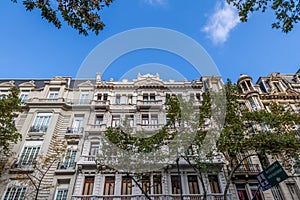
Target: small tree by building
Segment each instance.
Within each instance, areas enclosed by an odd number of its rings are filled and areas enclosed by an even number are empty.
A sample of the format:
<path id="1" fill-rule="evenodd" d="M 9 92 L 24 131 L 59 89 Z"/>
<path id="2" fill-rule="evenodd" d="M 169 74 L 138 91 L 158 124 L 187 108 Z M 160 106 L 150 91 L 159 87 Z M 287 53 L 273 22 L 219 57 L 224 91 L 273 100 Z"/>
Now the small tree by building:
<path id="1" fill-rule="evenodd" d="M 0 98 L 0 177 L 8 161 L 8 158 L 12 156 L 13 155 L 11 151 L 10 150 L 10 145 L 14 143 L 17 143 L 22 137 L 22 135 L 18 132 L 14 122 L 15 118 L 19 115 L 17 114 L 22 111 L 22 109 L 20 105 L 19 93 L 19 89 L 15 87 L 12 87 L 7 95 L 2 95 Z"/>

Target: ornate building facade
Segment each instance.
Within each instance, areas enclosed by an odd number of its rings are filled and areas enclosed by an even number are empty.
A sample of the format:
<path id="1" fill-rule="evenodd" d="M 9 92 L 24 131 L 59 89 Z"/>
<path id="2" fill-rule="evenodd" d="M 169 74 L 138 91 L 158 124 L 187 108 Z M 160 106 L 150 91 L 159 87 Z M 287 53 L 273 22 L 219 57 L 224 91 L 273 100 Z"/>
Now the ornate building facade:
<path id="1" fill-rule="evenodd" d="M 149 132 L 160 129 L 167 121 L 165 106 L 166 95 L 176 94 L 186 100 L 193 99 L 195 108 L 200 105 L 203 92 L 208 88 L 217 90 L 222 87 L 222 81 L 220 77 L 209 78 L 205 77 L 192 81 L 162 81 L 158 75 L 139 75 L 135 80 L 107 81 L 101 80 L 101 75 L 97 74 L 96 79 L 90 80 L 73 79 L 69 77 L 55 77 L 51 79 L 19 80 L 0 80 L 0 95 L 6 95 L 10 87 L 17 86 L 20 90 L 20 97 L 24 112 L 20 113 L 15 121 L 16 127 L 22 135 L 22 141 L 12 147 L 12 151 L 16 153 L 15 159 L 5 176 L 6 181 L 1 182 L 0 193 L 2 200 L 13 199 L 25 199 L 32 191 L 18 180 L 18 172 L 30 173 L 34 171 L 34 164 L 41 154 L 49 154 L 50 149 L 56 145 L 53 141 L 53 135 L 60 141 L 66 141 L 68 151 L 49 168 L 41 183 L 48 186 L 39 191 L 38 199 L 53 199 L 57 200 L 70 199 L 146 199 L 138 185 L 138 184 L 154 199 L 173 199 L 200 200 L 203 195 L 203 183 L 207 192 L 207 199 L 221 199 L 226 183 L 225 174 L 226 170 L 223 166 L 222 158 L 216 158 L 212 166 L 213 170 L 208 170 L 202 173 L 203 181 L 202 183 L 195 170 L 184 161 L 172 162 L 162 169 L 147 173 L 141 177 L 136 177 L 137 183 L 127 174 L 99 164 L 99 155 L 101 151 L 101 138 L 108 127 L 118 127 L 125 119 L 133 129 Z M 274 73 L 265 77 L 260 77 L 256 84 L 252 84 L 252 78 L 242 74 L 237 81 L 243 92 L 239 101 L 249 109 L 267 109 L 270 102 L 275 101 L 294 111 L 299 113 L 300 91 L 300 71 L 295 74 L 285 75 Z M 236 173 L 228 195 L 229 199 L 250 200 L 257 188 L 258 183 L 255 177 L 262 169 L 258 158 L 252 158 L 246 160 Z M 299 188 L 300 183 L 298 175 L 293 176 L 271 190 L 264 192 L 260 191 L 256 200 L 295 200 L 300 199 Z"/>

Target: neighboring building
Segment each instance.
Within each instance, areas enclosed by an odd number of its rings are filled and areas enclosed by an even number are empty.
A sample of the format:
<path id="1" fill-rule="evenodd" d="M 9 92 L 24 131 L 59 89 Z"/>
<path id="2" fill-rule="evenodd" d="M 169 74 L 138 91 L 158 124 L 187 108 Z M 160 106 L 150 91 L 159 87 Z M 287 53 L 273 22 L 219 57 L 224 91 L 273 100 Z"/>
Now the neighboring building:
<path id="1" fill-rule="evenodd" d="M 68 150 L 63 159 L 55 163 L 45 177 L 44 184 L 49 184 L 53 186 L 42 190 L 39 195 L 39 199 L 52 199 L 56 200 L 71 199 L 144 199 L 141 191 L 136 185 L 133 180 L 124 173 L 114 171 L 106 166 L 102 166 L 97 162 L 101 147 L 100 140 L 107 127 L 117 127 L 126 119 L 131 127 L 137 130 L 153 131 L 162 127 L 168 121 L 164 107 L 167 93 L 179 95 L 186 100 L 193 99 L 196 108 L 202 98 L 202 93 L 208 88 L 216 90 L 220 88 L 222 83 L 220 77 L 204 77 L 200 80 L 188 81 L 162 81 L 158 75 L 138 75 L 137 80 L 107 81 L 101 80 L 101 75 L 97 74 L 96 79 L 91 80 L 73 79 L 69 77 L 55 77 L 43 80 L 39 79 L 31 80 L 20 79 L 14 80 L 0 80 L 0 96 L 7 94 L 10 87 L 17 86 L 21 89 L 20 97 L 24 110 L 15 121 L 17 128 L 23 136 L 22 141 L 12 147 L 18 158 L 6 176 L 12 181 L 0 187 L 1 200 L 12 199 L 22 199 L 29 189 L 19 183 L 15 169 L 34 170 L 31 166 L 41 153 L 47 153 L 54 144 L 50 141 L 55 134 L 60 140 L 67 140 Z M 252 84 L 252 78 L 242 74 L 238 81 L 243 91 L 240 101 L 249 109 L 268 109 L 268 103 L 274 101 L 284 104 L 295 112 L 299 112 L 300 92 L 300 71 L 293 75 L 282 75 L 278 73 L 274 73 L 267 77 L 260 77 L 256 85 Z M 201 182 L 195 171 L 184 160 L 179 161 L 179 176 L 175 161 L 164 168 L 143 176 L 140 181 L 143 188 L 156 199 L 180 199 L 180 193 L 188 200 L 200 200 L 203 193 Z M 231 199 L 250 200 L 257 188 L 256 174 L 262 169 L 258 158 L 246 159 L 244 163 L 236 173 L 234 183 L 231 187 L 229 196 Z M 213 163 L 214 169 L 203 173 L 204 181 L 209 199 L 220 200 L 226 183 L 222 160 L 218 159 Z M 265 192 L 258 193 L 257 200 L 295 200 L 300 199 L 299 190 L 300 180 L 296 176 L 286 180 L 277 187 Z"/>
<path id="2" fill-rule="evenodd" d="M 292 112 L 299 113 L 300 105 L 300 69 L 294 74 L 281 74 L 277 72 L 272 73 L 268 76 L 259 77 L 258 81 L 254 85 L 252 82 L 252 78 L 246 75 L 241 75 L 238 79 L 238 83 L 243 91 L 239 102 L 246 108 L 250 110 L 258 110 L 265 109 L 270 111 L 269 105 L 272 101 L 278 103 L 288 109 Z M 251 194 L 254 194 L 257 188 L 257 184 L 256 175 L 261 171 L 259 157 L 250 158 L 245 160 L 242 166 L 235 175 L 234 183 L 240 199 L 251 199 Z M 299 188 L 300 184 L 300 178 L 299 180 L 300 170 L 295 169 L 296 174 L 289 174 L 291 177 L 283 182 L 267 191 L 258 195 L 262 196 L 266 199 L 283 200 L 295 200 L 300 199 L 300 192 Z M 269 162 L 264 164 L 268 166 L 274 161 L 269 157 Z M 297 129 L 300 127 L 293 127 Z M 242 157 L 246 155 L 239 155 Z M 265 126 L 260 128 L 266 128 Z"/>

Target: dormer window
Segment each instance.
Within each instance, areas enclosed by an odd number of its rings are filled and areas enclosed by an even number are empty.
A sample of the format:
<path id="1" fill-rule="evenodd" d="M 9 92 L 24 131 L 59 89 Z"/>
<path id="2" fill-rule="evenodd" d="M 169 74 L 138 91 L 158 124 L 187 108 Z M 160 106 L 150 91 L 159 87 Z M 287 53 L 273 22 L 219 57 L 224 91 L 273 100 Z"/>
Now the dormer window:
<path id="1" fill-rule="evenodd" d="M 273 82 L 274 87 L 275 87 L 278 92 L 282 92 L 282 88 L 279 82 Z"/>

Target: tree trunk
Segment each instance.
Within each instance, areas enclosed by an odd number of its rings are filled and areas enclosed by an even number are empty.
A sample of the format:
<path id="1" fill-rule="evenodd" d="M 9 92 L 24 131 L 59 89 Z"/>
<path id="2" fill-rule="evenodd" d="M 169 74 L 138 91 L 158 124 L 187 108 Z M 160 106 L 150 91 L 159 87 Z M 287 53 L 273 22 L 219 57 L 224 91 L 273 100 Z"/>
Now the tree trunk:
<path id="1" fill-rule="evenodd" d="M 146 199 L 151 200 L 152 200 L 151 197 L 146 193 L 148 192 L 145 192 L 140 184 L 141 183 L 137 183 L 139 182 L 132 176 L 128 174 L 126 175 L 130 177 L 131 177 L 131 178 L 142 192 L 143 194 L 144 196 L 145 194 Z"/>

